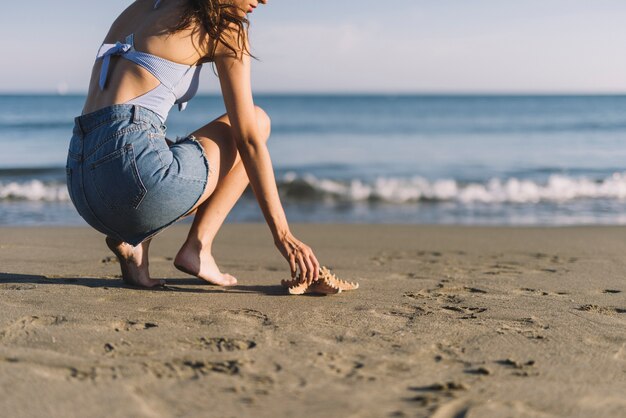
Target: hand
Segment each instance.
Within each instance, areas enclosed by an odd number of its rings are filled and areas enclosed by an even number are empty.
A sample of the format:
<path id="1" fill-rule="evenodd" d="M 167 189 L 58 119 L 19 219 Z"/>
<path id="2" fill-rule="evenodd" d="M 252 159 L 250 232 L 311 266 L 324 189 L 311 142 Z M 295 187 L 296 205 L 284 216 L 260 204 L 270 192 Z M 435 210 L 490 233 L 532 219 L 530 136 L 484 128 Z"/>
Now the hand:
<path id="1" fill-rule="evenodd" d="M 278 249 L 281 253 L 289 262 L 292 278 L 296 278 L 299 269 L 299 274 L 298 279 L 300 283 L 305 282 L 310 285 L 314 281 L 318 279 L 319 273 L 319 263 L 314 254 L 311 248 L 297 239 L 290 233 L 288 233 L 275 243 Z"/>

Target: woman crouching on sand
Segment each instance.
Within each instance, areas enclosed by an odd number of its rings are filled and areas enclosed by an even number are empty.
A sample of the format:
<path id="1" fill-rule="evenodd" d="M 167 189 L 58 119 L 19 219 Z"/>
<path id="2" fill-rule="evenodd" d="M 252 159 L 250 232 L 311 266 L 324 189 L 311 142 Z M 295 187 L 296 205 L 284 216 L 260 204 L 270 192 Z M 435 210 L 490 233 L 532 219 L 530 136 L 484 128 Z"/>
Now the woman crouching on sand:
<path id="1" fill-rule="evenodd" d="M 218 285 L 231 286 L 237 283 L 236 278 L 220 271 L 211 253 L 212 242 L 230 210 L 250 183 L 279 250 L 289 263 L 292 276 L 309 283 L 318 278 L 319 264 L 312 250 L 291 234 L 278 194 L 271 161 L 266 143 L 270 134 L 270 119 L 264 111 L 253 103 L 250 79 L 250 59 L 246 15 L 268 0 L 136 0 L 115 20 L 104 40 L 93 68 L 87 99 L 81 116 L 76 118 L 67 161 L 67 181 L 71 199 L 80 214 L 92 227 L 106 235 L 106 243 L 119 259 L 124 281 L 134 286 L 153 287 L 164 283 L 150 278 L 148 267 L 148 253 L 151 237 L 179 219 L 193 213 L 195 217 L 187 238 L 173 261 L 179 270 Z M 172 105 L 177 104 L 181 110 L 196 93 L 202 63 L 213 62 L 218 72 L 226 113 L 184 138 L 171 142 L 165 138 L 165 122 Z"/>

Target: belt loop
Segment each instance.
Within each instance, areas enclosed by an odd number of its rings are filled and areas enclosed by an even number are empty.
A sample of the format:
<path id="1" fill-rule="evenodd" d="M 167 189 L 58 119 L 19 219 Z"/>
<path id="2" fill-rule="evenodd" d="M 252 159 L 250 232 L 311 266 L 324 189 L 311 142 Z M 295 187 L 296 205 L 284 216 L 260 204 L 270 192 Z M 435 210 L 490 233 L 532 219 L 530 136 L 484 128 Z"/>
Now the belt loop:
<path id="1" fill-rule="evenodd" d="M 137 120 L 137 110 L 138 110 L 136 105 L 132 105 L 131 112 L 131 123 L 135 123 Z"/>

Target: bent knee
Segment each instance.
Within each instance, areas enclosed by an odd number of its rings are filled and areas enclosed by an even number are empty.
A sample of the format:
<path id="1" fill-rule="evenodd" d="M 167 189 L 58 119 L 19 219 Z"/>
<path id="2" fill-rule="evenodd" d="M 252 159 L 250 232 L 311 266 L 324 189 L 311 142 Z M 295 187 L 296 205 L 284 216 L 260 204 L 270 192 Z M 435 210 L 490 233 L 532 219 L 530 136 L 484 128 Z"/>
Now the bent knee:
<path id="1" fill-rule="evenodd" d="M 256 115 L 257 117 L 257 121 L 260 131 L 262 134 L 264 139 L 266 140 L 269 138 L 271 131 L 271 120 L 267 113 L 259 106 L 255 106 Z"/>

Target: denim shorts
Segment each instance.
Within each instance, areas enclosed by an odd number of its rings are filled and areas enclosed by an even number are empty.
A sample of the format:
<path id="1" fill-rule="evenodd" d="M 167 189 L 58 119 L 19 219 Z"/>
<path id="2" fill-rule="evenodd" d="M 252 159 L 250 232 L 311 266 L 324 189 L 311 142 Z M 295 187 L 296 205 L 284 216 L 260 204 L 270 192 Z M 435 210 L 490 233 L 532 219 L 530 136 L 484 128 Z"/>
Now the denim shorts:
<path id="1" fill-rule="evenodd" d="M 71 200 L 79 213 L 89 225 L 108 236 L 136 245 L 156 234 L 188 213 L 197 203 L 205 189 L 209 174 L 209 165 L 202 146 L 191 136 L 179 140 L 169 147 L 165 139 L 165 127 L 154 112 L 136 105 L 121 104 L 110 106 L 76 118 L 67 158 L 67 184 Z"/>

